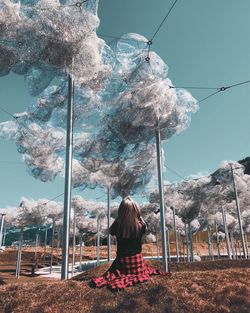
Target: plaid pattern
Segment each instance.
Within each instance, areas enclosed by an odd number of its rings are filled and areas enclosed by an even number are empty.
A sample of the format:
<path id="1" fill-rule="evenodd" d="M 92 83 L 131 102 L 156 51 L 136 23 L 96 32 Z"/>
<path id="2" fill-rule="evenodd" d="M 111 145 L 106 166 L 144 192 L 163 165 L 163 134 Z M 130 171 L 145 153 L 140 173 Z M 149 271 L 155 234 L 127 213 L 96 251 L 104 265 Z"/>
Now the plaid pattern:
<path id="1" fill-rule="evenodd" d="M 170 275 L 170 273 L 162 272 L 156 269 L 149 266 L 145 261 L 141 253 L 132 256 L 118 257 L 117 256 L 111 266 L 103 275 L 96 278 L 92 278 L 91 282 L 93 286 L 98 287 L 102 287 L 106 285 L 113 290 L 123 289 L 129 286 L 132 286 L 138 283 L 141 283 L 148 280 L 150 277 L 150 275 Z"/>

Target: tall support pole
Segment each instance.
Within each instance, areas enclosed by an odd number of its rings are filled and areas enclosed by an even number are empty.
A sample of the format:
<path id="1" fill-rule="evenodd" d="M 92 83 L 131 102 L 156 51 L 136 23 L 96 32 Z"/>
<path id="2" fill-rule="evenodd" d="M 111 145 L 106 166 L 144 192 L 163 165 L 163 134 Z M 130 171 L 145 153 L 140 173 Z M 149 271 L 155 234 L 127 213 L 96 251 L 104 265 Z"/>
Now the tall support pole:
<path id="1" fill-rule="evenodd" d="M 18 249 L 17 263 L 16 266 L 16 276 L 18 279 L 20 275 L 21 263 L 22 247 L 23 241 L 23 227 L 21 227 L 20 230 L 19 242 Z"/>
<path id="2" fill-rule="evenodd" d="M 190 261 L 192 262 L 194 261 L 193 246 L 193 241 L 191 227 L 191 222 L 189 222 L 188 225 L 188 232 L 189 238 L 190 254 Z"/>
<path id="3" fill-rule="evenodd" d="M 53 227 L 52 232 L 51 247 L 51 251 L 50 266 L 50 274 L 52 273 L 53 259 L 54 242 L 55 232 L 55 217 L 53 217 Z"/>
<path id="4" fill-rule="evenodd" d="M 218 260 L 220 257 L 220 252 L 219 241 L 218 230 L 218 226 L 216 220 L 214 221 L 215 223 L 216 237 L 216 241 L 217 255 Z"/>
<path id="5" fill-rule="evenodd" d="M 37 233 L 36 232 L 35 241 L 35 264 L 37 260 L 37 253 L 38 239 L 39 234 Z"/>
<path id="6" fill-rule="evenodd" d="M 61 280 L 68 280 L 68 269 L 69 257 L 68 253 L 69 245 L 69 236 L 70 218 L 71 196 L 71 188 L 72 166 L 72 162 L 73 140 L 73 102 L 74 98 L 73 83 L 71 76 L 68 76 L 68 99 L 67 122 L 67 126 L 66 149 L 66 153 L 65 176 L 64 202 L 63 230 L 62 251 L 62 261 Z"/>
<path id="7" fill-rule="evenodd" d="M 162 246 L 162 259 L 163 267 L 164 271 L 168 272 L 168 263 L 167 259 L 166 242 L 166 233 L 165 216 L 164 195 L 163 183 L 162 170 L 162 164 L 161 145 L 161 141 L 160 130 L 156 130 L 156 141 L 157 159 L 158 179 L 159 196 L 160 204 L 160 216 L 161 226 Z"/>
<path id="8" fill-rule="evenodd" d="M 74 206 L 74 211 L 73 226 L 73 244 L 72 259 L 72 267 L 71 276 L 73 277 L 75 262 L 75 252 L 76 248 L 75 250 L 76 242 L 76 211 Z"/>
<path id="9" fill-rule="evenodd" d="M 83 235 L 84 234 L 80 233 L 80 266 L 81 268 L 82 260 L 82 254 L 83 256 L 82 252 L 83 240 Z"/>
<path id="10" fill-rule="evenodd" d="M 238 196 L 236 184 L 234 175 L 233 166 L 231 163 L 230 166 L 232 175 L 233 185 L 235 196 L 236 206 L 237 210 L 237 214 L 239 226 L 241 238 L 243 250 L 244 258 L 247 259 L 246 245 L 244 236 L 243 231 L 242 221 L 241 216 L 240 206 Z"/>
<path id="11" fill-rule="evenodd" d="M 98 215 L 97 222 L 97 261 L 96 265 L 99 266 L 100 264 L 100 218 Z"/>
<path id="12" fill-rule="evenodd" d="M 170 235 L 169 230 L 170 229 L 166 228 L 166 234 L 167 248 L 168 261 L 170 262 L 171 261 L 171 257 L 170 244 Z"/>
<path id="13" fill-rule="evenodd" d="M 232 231 L 228 234 L 230 234 L 231 246 L 232 253 L 233 257 L 233 259 L 236 259 L 235 250 L 235 244 L 233 235 L 233 231 Z"/>
<path id="14" fill-rule="evenodd" d="M 110 195 L 111 191 L 110 186 L 108 186 L 107 189 L 107 207 L 108 211 L 107 218 L 108 223 L 107 224 L 108 231 L 107 242 L 107 246 L 108 262 L 112 261 L 111 260 L 111 236 L 109 232 L 110 226 L 111 228 L 110 221 L 111 218 L 110 213 L 110 207 L 111 193 Z"/>
<path id="15" fill-rule="evenodd" d="M 6 214 L 2 213 L 1 216 L 1 220 L 0 235 L 0 247 L 1 249 L 3 238 L 3 230 L 4 222 L 4 218 Z"/>
<path id="16" fill-rule="evenodd" d="M 175 240 L 176 256 L 177 261 L 179 264 L 179 254 L 178 243 L 178 239 L 176 229 L 176 220 L 175 207 L 172 207 L 173 213 L 173 222 L 174 232 Z"/>
<path id="17" fill-rule="evenodd" d="M 178 233 L 177 233 L 180 246 L 180 251 L 179 252 L 180 256 L 179 261 L 181 261 L 179 262 L 184 261 L 184 255 L 183 251 L 182 247 L 183 249 L 182 244 L 182 239 L 181 232 L 180 232 Z"/>
<path id="18" fill-rule="evenodd" d="M 186 245 L 186 259 L 188 263 L 190 261 L 189 252 L 189 247 L 188 240 L 189 242 L 188 238 L 187 225 L 188 224 L 184 223 L 185 227 L 185 231 Z"/>
<path id="19" fill-rule="evenodd" d="M 222 213 L 223 221 L 225 232 L 226 241 L 227 253 L 230 260 L 232 258 L 230 250 L 230 244 L 228 230 L 226 220 L 226 216 L 225 211 L 223 206 L 222 209 Z"/>
<path id="20" fill-rule="evenodd" d="M 47 239 L 47 234 L 48 226 L 47 228 L 47 223 L 46 221 L 45 227 L 45 231 L 44 246 L 44 263 L 46 259 L 46 253 Z"/>
<path id="21" fill-rule="evenodd" d="M 4 228 L 4 234 L 3 238 L 2 245 L 5 246 L 6 234 L 7 233 L 6 226 Z"/>
<path id="22" fill-rule="evenodd" d="M 249 254 L 248 245 L 247 234 L 245 230 L 244 234 L 245 238 L 246 248 L 248 258 L 249 258 Z"/>
<path id="23" fill-rule="evenodd" d="M 209 224 L 208 224 L 207 228 L 208 236 L 208 240 L 209 256 L 210 260 L 214 260 L 213 251 L 212 241 L 211 234 L 211 228 Z"/>

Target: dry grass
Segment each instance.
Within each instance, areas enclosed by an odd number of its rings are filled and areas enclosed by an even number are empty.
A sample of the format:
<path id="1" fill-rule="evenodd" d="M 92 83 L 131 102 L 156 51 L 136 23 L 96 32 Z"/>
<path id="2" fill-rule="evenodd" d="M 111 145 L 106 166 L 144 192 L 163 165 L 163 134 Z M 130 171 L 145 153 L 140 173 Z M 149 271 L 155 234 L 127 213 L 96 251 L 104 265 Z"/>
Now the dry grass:
<path id="1" fill-rule="evenodd" d="M 9 313 L 13 312 L 44 313 L 82 313 L 113 313 L 128 312 L 143 313 L 147 312 L 164 313 L 199 313 L 203 312 L 224 313 L 248 313 L 250 306 L 250 260 L 222 260 L 220 261 L 213 261 L 190 263 L 170 264 L 171 278 L 155 276 L 145 283 L 131 287 L 119 292 L 112 292 L 105 288 L 99 289 L 93 289 L 88 286 L 90 278 L 101 274 L 109 267 L 108 263 L 79 275 L 72 280 L 66 281 L 45 281 L 16 284 L 0 285 L 0 312 Z M 156 267 L 160 267 L 159 261 L 149 262 Z"/>

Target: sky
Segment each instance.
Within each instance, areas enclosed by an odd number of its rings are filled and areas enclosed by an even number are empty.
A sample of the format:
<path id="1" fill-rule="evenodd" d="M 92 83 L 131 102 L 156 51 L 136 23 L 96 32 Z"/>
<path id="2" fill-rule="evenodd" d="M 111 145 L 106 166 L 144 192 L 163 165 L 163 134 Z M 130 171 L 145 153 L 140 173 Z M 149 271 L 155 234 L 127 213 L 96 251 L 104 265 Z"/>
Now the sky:
<path id="1" fill-rule="evenodd" d="M 250 5 L 250 0 L 235 1 L 231 0 L 178 0 L 174 8 L 154 39 L 151 49 L 157 53 L 169 67 L 169 77 L 175 86 L 223 87 L 250 80 L 250 42 L 248 38 Z M 250 128 L 249 118 L 250 114 L 250 84 L 244 84 L 219 93 L 200 103 L 199 111 L 192 115 L 192 120 L 188 129 L 163 144 L 166 170 L 164 174 L 164 179 L 170 182 L 179 181 L 180 177 L 171 172 L 168 167 L 184 177 L 199 173 L 211 173 L 217 169 L 223 160 L 239 160 L 250 155 L 250 144 L 249 140 Z M 98 12 L 101 22 L 98 32 L 100 35 L 115 36 L 119 37 L 128 32 L 138 33 L 150 39 L 161 22 L 174 1 L 162 0 L 100 0 Z M 51 199 L 64 192 L 64 181 L 61 177 L 52 182 L 42 183 L 29 175 L 13 142 L 0 140 L 0 184 L 0 207 L 13 206 L 18 206 L 22 196 L 35 199 L 42 198 Z M 35 100 L 29 96 L 22 76 L 11 74 L 0 78 L 0 106 L 12 113 L 25 111 L 30 103 Z M 105 190 L 94 190 L 74 191 L 73 194 L 79 194 L 87 199 L 98 197 L 104 202 L 106 197 Z M 195 90 L 187 88 L 197 100 L 202 99 L 214 91 L 208 90 Z M 6 121 L 12 117 L 0 112 L 0 121 Z M 103 36 L 108 44 L 111 39 Z M 57 201 L 64 200 L 62 195 Z"/>

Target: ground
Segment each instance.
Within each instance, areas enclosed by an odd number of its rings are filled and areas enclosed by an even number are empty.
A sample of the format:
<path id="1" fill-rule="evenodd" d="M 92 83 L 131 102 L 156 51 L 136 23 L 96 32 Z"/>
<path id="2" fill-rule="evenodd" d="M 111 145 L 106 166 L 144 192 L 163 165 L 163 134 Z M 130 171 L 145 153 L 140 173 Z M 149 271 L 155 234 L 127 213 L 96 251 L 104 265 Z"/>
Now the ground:
<path id="1" fill-rule="evenodd" d="M 16 251 L 7 251 L 0 254 L 0 270 L 2 278 L 0 282 L 0 313 L 22 312 L 39 313 L 113 313 L 128 312 L 143 313 L 148 312 L 163 313 L 204 313 L 248 313 L 250 306 L 250 260 L 228 260 L 206 261 L 191 263 L 169 263 L 169 267 L 172 274 L 171 278 L 154 276 L 146 282 L 119 292 L 112 292 L 105 288 L 93 289 L 88 284 L 91 278 L 100 275 L 109 267 L 108 263 L 79 275 L 68 281 L 61 281 L 43 278 L 31 275 L 30 266 L 34 252 L 30 251 L 24 252 L 23 257 L 22 275 L 19 280 L 15 279 L 13 264 Z M 150 261 L 151 265 L 160 268 L 160 261 Z M 40 257 L 42 249 L 39 249 Z"/>

